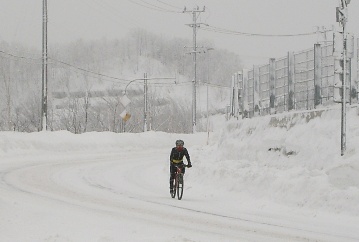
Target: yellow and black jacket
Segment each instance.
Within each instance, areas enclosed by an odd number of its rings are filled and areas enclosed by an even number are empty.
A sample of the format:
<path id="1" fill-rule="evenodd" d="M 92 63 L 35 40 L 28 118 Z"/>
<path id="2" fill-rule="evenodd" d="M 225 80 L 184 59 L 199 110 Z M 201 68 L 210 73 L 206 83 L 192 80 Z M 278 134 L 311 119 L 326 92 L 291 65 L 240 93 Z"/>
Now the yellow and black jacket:
<path id="1" fill-rule="evenodd" d="M 173 147 L 170 156 L 170 161 L 175 164 L 182 163 L 183 161 L 183 157 L 185 156 L 187 160 L 188 163 L 190 163 L 190 157 L 186 148 L 182 147 L 184 148 L 180 151 L 177 150 L 176 147 Z"/>

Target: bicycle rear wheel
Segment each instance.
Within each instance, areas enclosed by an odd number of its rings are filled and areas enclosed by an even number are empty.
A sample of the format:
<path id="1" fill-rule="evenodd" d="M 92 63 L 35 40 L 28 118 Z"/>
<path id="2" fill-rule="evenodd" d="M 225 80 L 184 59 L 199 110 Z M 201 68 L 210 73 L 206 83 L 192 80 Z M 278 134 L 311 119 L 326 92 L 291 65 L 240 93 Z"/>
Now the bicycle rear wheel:
<path id="1" fill-rule="evenodd" d="M 181 173 L 182 174 L 178 174 L 177 184 L 176 188 L 177 190 L 177 194 L 178 200 L 181 200 L 183 195 L 184 183 L 183 174 Z"/>

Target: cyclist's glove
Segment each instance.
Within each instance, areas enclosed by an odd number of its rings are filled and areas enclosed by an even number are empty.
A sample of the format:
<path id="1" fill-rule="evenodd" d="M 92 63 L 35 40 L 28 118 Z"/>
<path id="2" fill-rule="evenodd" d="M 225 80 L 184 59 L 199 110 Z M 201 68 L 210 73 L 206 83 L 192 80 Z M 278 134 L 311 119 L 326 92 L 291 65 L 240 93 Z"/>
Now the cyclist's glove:
<path id="1" fill-rule="evenodd" d="M 188 162 L 187 168 L 188 166 L 188 168 L 192 167 L 191 162 Z"/>

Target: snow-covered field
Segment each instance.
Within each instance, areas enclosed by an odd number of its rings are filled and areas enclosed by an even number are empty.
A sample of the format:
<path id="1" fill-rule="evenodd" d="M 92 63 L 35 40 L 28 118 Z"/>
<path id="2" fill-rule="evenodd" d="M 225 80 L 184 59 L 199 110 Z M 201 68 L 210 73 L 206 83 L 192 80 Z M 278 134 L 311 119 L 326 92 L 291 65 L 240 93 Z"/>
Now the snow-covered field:
<path id="1" fill-rule="evenodd" d="M 220 127 L 216 126 L 207 141 L 207 133 L 187 134 L 170 134 L 159 132 L 151 132 L 135 134 L 91 133 L 77 135 L 64 131 L 58 132 L 22 133 L 0 132 L 0 241 L 8 242 L 47 241 L 71 242 L 156 241 L 339 241 L 359 241 L 359 119 L 357 107 L 348 112 L 348 124 L 347 151 L 344 157 L 340 156 L 340 109 L 315 113 L 297 113 L 229 122 Z M 178 137 L 183 139 L 190 153 L 193 167 L 186 170 L 184 195 L 181 201 L 170 197 L 168 186 L 168 160 L 170 151 Z"/>

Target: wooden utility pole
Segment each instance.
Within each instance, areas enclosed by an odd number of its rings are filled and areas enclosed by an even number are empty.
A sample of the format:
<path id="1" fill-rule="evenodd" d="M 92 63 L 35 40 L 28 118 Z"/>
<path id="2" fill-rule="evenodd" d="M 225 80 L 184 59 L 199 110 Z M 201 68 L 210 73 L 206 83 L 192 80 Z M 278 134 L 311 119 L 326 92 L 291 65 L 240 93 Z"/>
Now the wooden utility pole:
<path id="1" fill-rule="evenodd" d="M 343 64 L 342 73 L 343 71 L 342 78 L 342 97 L 341 120 L 341 155 L 342 157 L 345 153 L 346 149 L 346 105 L 347 99 L 346 95 L 347 89 L 346 91 L 347 81 L 347 33 L 346 24 L 348 20 L 348 7 L 347 7 L 350 2 L 350 0 L 340 0 L 340 5 L 337 9 L 337 13 L 336 11 L 337 17 L 337 22 L 339 22 L 342 29 L 343 40 L 342 47 L 343 45 L 342 52 L 342 56 L 341 54 Z"/>
<path id="2" fill-rule="evenodd" d="M 193 28 L 193 45 L 191 54 L 193 54 L 194 68 L 193 90 L 192 101 L 192 132 L 195 133 L 196 131 L 196 119 L 197 121 L 196 114 L 196 98 L 197 78 L 197 28 L 200 27 L 201 23 L 197 23 L 197 19 L 200 13 L 205 11 L 205 7 L 203 7 L 203 10 L 199 10 L 199 7 L 197 7 L 192 10 L 188 10 L 184 9 L 183 13 L 192 13 L 193 17 L 193 20 L 192 24 L 188 24 L 189 26 Z"/>
<path id="3" fill-rule="evenodd" d="M 47 129 L 47 84 L 48 78 L 47 63 L 48 59 L 47 52 L 47 24 L 48 20 L 47 9 L 47 0 L 43 0 L 43 28 L 42 35 L 43 33 L 42 40 L 42 110 L 41 127 L 42 131 L 46 131 Z"/>
<path id="4" fill-rule="evenodd" d="M 147 126 L 149 125 L 147 125 L 148 103 L 148 94 L 147 77 L 147 73 L 144 73 L 144 132 L 147 132 L 148 131 Z"/>

